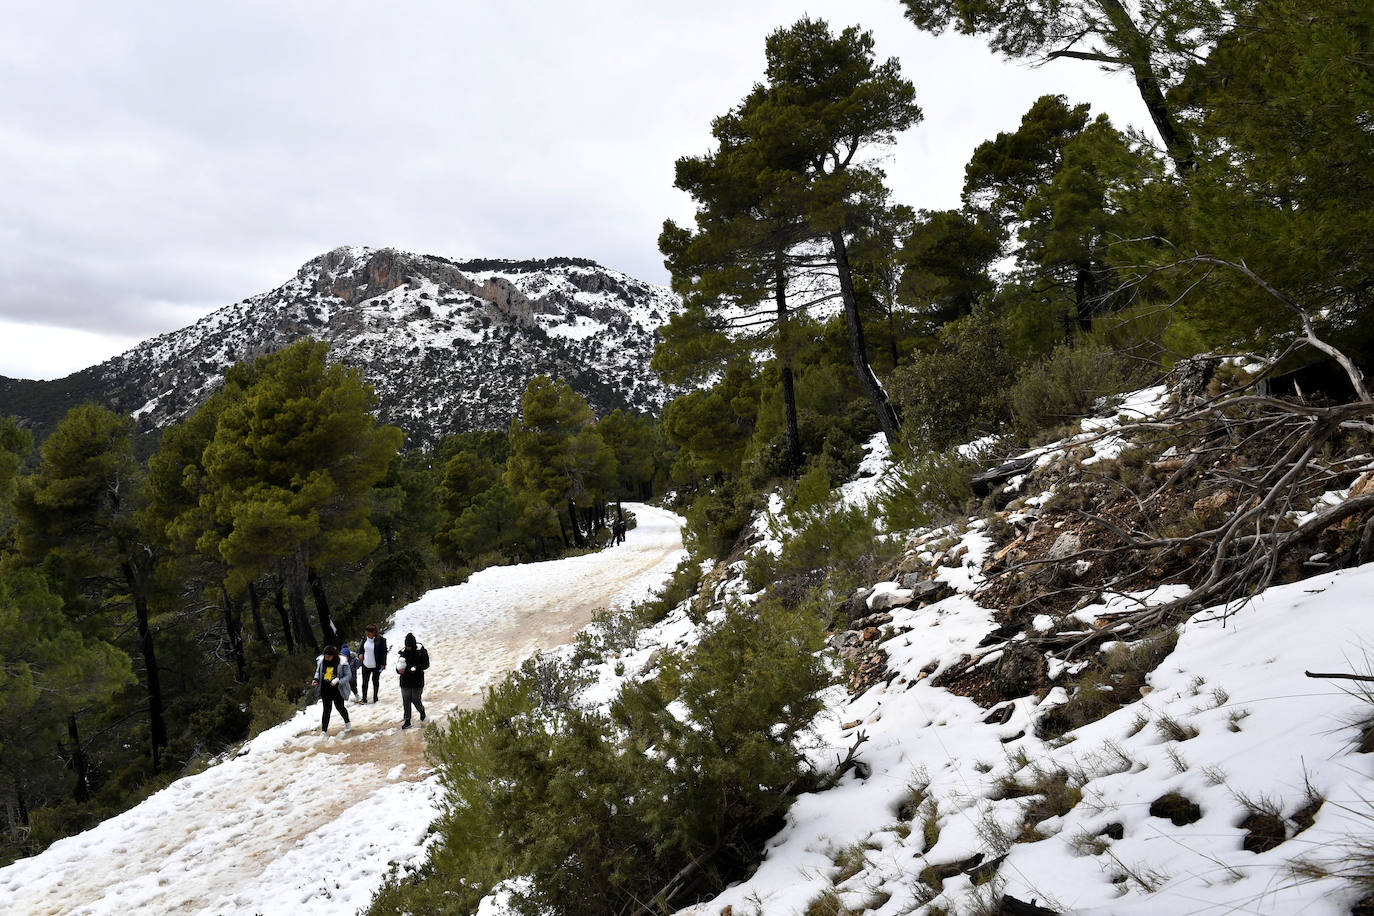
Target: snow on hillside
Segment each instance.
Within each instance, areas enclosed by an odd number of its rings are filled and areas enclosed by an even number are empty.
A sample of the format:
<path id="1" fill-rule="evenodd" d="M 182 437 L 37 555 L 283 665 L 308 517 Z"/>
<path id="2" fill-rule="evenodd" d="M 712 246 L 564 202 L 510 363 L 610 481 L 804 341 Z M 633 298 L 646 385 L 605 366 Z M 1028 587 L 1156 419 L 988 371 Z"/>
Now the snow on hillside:
<path id="1" fill-rule="evenodd" d="M 1184 623 L 1177 646 L 1121 709 L 1054 740 L 1037 739 L 1033 722 L 1068 698 L 1062 686 L 987 709 L 932 682 L 978 652 L 997 623 L 973 598 L 991 542 L 977 520 L 943 554 L 962 559 L 936 572 L 956 593 L 934 603 L 894 607 L 875 648 L 886 652 L 887 677 L 852 698 L 842 686 L 832 687 L 809 746 L 814 766 L 830 769 L 859 741 L 861 763 L 832 790 L 800 798 L 753 876 L 684 914 L 765 913 L 967 914 L 997 912 L 1002 893 L 1065 914 L 1346 914 L 1368 891 L 1337 875 L 1360 853 L 1374 861 L 1374 759 L 1355 750 L 1374 718 L 1374 699 L 1340 689 L 1341 681 L 1308 679 L 1304 670 L 1368 673 L 1374 565 L 1339 571 L 1269 590 L 1238 609 L 1208 608 Z M 1083 464 L 1111 458 L 1122 449 L 1112 420 L 1086 420 L 1081 434 L 1041 450 L 1040 458 L 1076 447 L 1091 449 Z M 884 447 L 876 438 L 858 479 L 842 488 L 841 499 L 853 505 L 882 487 Z M 1115 597 L 1077 612 L 1086 623 L 1125 600 L 1160 604 L 1178 593 L 1175 586 Z M 1114 416 L 1153 416 L 1164 402 L 1162 388 L 1132 396 Z M 874 583 L 867 602 L 909 595 L 899 583 Z M 949 533 L 942 530 L 915 532 L 913 543 Z M 990 652 L 978 664 L 991 667 L 1002 653 Z"/>
<path id="2" fill-rule="evenodd" d="M 902 608 L 893 614 L 893 636 L 882 644 L 897 679 L 851 700 L 837 687 L 816 731 L 815 761 L 832 764 L 860 734 L 868 736 L 860 757 L 871 769 L 866 779 L 849 774 L 835 790 L 801 798 L 755 876 L 712 900 L 684 912 L 706 916 L 733 905 L 734 912 L 797 913 L 836 883 L 837 860 L 848 848 L 863 863 L 837 887 L 844 905 L 881 916 L 933 911 L 972 912 L 990 892 L 964 872 L 1003 853 L 1000 890 L 1063 913 L 1201 913 L 1346 914 L 1361 894 L 1339 880 L 1299 881 L 1285 869 L 1306 854 L 1339 866 L 1352 839 L 1368 835 L 1374 792 L 1374 766 L 1352 751 L 1359 737 L 1353 721 L 1374 711 L 1330 683 L 1305 679 L 1303 669 L 1348 670 L 1369 631 L 1367 597 L 1374 592 L 1374 567 L 1362 567 L 1270 590 L 1223 624 L 1212 611 L 1200 613 L 1185 625 L 1178 647 L 1150 678 L 1151 693 L 1097 722 L 1070 733 L 1063 742 L 1040 742 L 1029 728 L 1036 701 L 1018 700 L 1007 722 L 987 724 L 988 710 L 929 683 L 933 675 L 972 650 L 993 626 L 990 615 L 962 593 L 920 610 Z M 1031 787 L 1042 778 L 1071 779 L 1083 798 L 1068 814 L 1037 825 L 1045 840 L 1009 845 L 1020 829 L 1026 798 L 998 798 L 1010 778 Z M 1245 852 L 1241 824 L 1257 804 L 1288 818 L 1311 805 L 1313 790 L 1326 799 L 1310 829 L 1265 853 Z M 1151 803 L 1172 791 L 1199 806 L 1202 818 L 1184 826 L 1150 813 Z M 967 862 L 980 853 L 984 858 L 945 878 L 938 898 L 920 876 L 928 867 Z M 937 835 L 931 844 L 922 823 L 904 824 L 898 812 L 917 796 Z M 1046 697 L 1040 705 L 1062 701 L 1062 690 Z"/>
<path id="3" fill-rule="evenodd" d="M 43 853 L 0 869 L 0 910 L 6 914 L 65 916 L 107 914 L 294 914 L 314 909 L 347 914 L 366 906 L 389 868 L 422 858 L 439 801 L 438 781 L 424 758 L 421 728 L 402 732 L 395 675 L 383 677 L 382 702 L 365 706 L 349 703 L 354 727 L 346 737 L 336 715 L 328 737 L 320 737 L 318 703 L 256 738 L 236 756 L 175 783 L 134 808 L 81 834 L 58 841 Z M 598 611 L 642 598 L 669 575 L 681 558 L 680 518 L 661 510 L 635 504 L 638 523 L 623 545 L 560 561 L 483 570 L 462 585 L 433 591 L 398 612 L 386 635 L 395 652 L 407 632 L 414 632 L 432 655 L 424 693 L 431 724 L 453 709 L 477 703 L 483 689 L 537 650 L 563 644 Z"/>
<path id="4" fill-rule="evenodd" d="M 1119 710 L 1053 740 L 1036 738 L 1034 721 L 1068 699 L 1062 686 L 987 709 L 932 682 L 979 650 L 998 623 L 972 596 L 992 542 L 976 521 L 943 553 L 963 559 L 936 572 L 955 594 L 930 604 L 894 608 L 877 647 L 886 652 L 889 677 L 856 696 L 835 685 L 809 739 L 808 752 L 817 769 L 831 769 L 860 738 L 859 766 L 830 791 L 800 797 L 755 874 L 713 899 L 681 911 L 690 916 L 737 914 L 869 913 L 878 916 L 991 913 L 1002 893 L 1061 913 L 1116 914 L 1200 913 L 1347 914 L 1368 889 L 1319 872 L 1346 868 L 1374 820 L 1374 759 L 1356 752 L 1362 729 L 1374 721 L 1374 702 L 1343 691 L 1337 681 L 1307 679 L 1304 670 L 1365 671 L 1374 566 L 1334 572 L 1270 590 L 1229 614 L 1213 607 L 1183 624 L 1177 646 Z M 588 703 L 607 704 L 624 682 L 651 670 L 657 651 L 693 644 L 699 631 L 681 608 L 627 649 L 592 669 L 598 678 L 582 697 Z M 1089 448 L 1088 463 L 1120 450 L 1111 421 L 1088 420 L 1081 433 L 1044 451 Z M 881 440 L 875 439 L 858 478 L 841 489 L 841 499 L 852 504 L 875 494 L 889 469 Z M 1108 597 L 1077 612 L 1085 622 L 1125 602 L 1161 603 L 1177 595 L 1178 586 Z M 1130 417 L 1149 416 L 1162 406 L 1163 389 L 1150 389 L 1121 407 Z M 756 523 L 757 549 L 775 549 L 776 520 Z M 911 594 L 896 582 L 874 583 L 868 601 Z M 736 579 L 721 587 L 746 600 Z M 916 532 L 915 541 L 949 533 L 944 530 Z M 993 666 L 1001 652 L 991 652 L 980 663 Z M 483 912 L 500 913 L 495 896 Z"/>

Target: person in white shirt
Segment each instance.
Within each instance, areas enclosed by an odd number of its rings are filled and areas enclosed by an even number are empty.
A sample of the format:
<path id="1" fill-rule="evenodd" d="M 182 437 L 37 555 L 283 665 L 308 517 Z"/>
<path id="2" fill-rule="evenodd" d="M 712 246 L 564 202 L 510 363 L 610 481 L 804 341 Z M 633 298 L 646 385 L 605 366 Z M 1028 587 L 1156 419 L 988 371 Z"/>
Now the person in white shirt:
<path id="1" fill-rule="evenodd" d="M 368 683 L 372 685 L 372 703 L 377 702 L 381 670 L 386 666 L 388 650 L 387 643 L 375 624 L 369 624 L 365 629 L 365 636 L 356 654 L 361 668 L 360 702 L 367 703 Z"/>

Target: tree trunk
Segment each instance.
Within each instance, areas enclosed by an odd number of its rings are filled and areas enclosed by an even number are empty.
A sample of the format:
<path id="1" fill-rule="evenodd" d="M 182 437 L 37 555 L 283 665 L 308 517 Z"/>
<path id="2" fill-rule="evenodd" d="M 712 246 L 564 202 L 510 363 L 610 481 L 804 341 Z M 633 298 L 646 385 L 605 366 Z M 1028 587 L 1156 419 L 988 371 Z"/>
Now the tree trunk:
<path id="1" fill-rule="evenodd" d="M 1075 269 L 1074 292 L 1074 314 L 1066 323 L 1066 341 L 1071 342 L 1075 335 L 1086 334 L 1091 328 L 1092 321 L 1090 313 L 1091 309 L 1090 302 L 1091 279 L 1087 267 L 1080 264 Z"/>
<path id="2" fill-rule="evenodd" d="M 292 620 L 287 612 L 283 595 L 283 587 L 278 580 L 274 595 L 275 603 L 282 625 L 284 637 L 289 655 L 296 652 L 296 642 Z"/>
<path id="3" fill-rule="evenodd" d="M 160 672 L 155 656 L 153 636 L 150 625 L 147 598 L 142 577 L 129 559 L 123 559 L 120 564 L 127 587 L 134 604 L 140 649 L 145 666 L 145 682 L 148 695 L 153 772 L 159 772 L 161 749 L 167 746 L 168 740 L 164 717 L 163 701 L 160 686 Z"/>
<path id="4" fill-rule="evenodd" d="M 303 645 L 309 645 L 314 653 L 318 655 L 321 644 L 316 639 L 313 627 L 310 622 L 306 606 L 303 576 L 287 576 L 286 591 L 291 615 L 296 628 L 298 641 Z M 326 636 L 325 643 L 329 644 Z"/>
<path id="5" fill-rule="evenodd" d="M 242 683 L 246 682 L 246 662 L 244 650 L 240 617 L 238 610 L 228 592 L 227 587 L 221 584 L 222 598 L 222 613 L 227 636 L 236 667 L 236 683 Z"/>
<path id="6" fill-rule="evenodd" d="M 252 620 L 254 628 L 255 639 L 275 655 L 275 648 L 269 638 L 261 613 L 261 601 L 254 584 L 250 582 L 247 589 Z"/>
<path id="7" fill-rule="evenodd" d="M 787 470 L 790 477 L 796 478 L 800 470 L 802 461 L 796 405 L 795 386 L 793 373 L 789 318 L 786 296 L 786 274 L 779 263 L 775 278 L 775 297 L 777 313 L 777 328 L 778 338 L 776 353 L 779 361 L 785 418 L 787 447 Z"/>
<path id="8" fill-rule="evenodd" d="M 75 713 L 68 716 L 68 734 L 71 745 L 71 751 L 68 766 L 76 774 L 76 782 L 73 792 L 73 798 L 77 803 L 86 803 L 91 797 L 91 787 L 89 781 L 89 764 L 82 745 L 79 733 Z M 26 811 L 24 817 L 24 822 L 28 823 Z"/>
<path id="9" fill-rule="evenodd" d="M 321 630 L 322 637 L 326 644 L 339 645 L 339 638 L 333 624 L 322 581 L 315 568 L 309 567 L 307 573 L 307 579 L 316 608 Z"/>
<path id="10" fill-rule="evenodd" d="M 897 332 L 895 322 L 895 311 L 891 297 L 887 297 L 883 304 L 888 333 L 890 357 L 894 368 L 900 363 L 900 359 L 897 340 Z"/>
<path id="11" fill-rule="evenodd" d="M 579 549 L 585 548 L 585 542 L 578 522 L 576 506 L 570 497 L 568 503 L 569 520 L 572 530 L 573 546 Z"/>
<path id="12" fill-rule="evenodd" d="M 866 353 L 866 344 L 847 254 L 847 248 L 842 231 L 836 230 L 829 236 L 833 247 L 847 322 L 849 342 L 853 365 L 860 387 L 873 407 L 879 427 L 890 445 L 896 446 L 898 439 L 896 415 L 871 368 Z"/>
<path id="13" fill-rule="evenodd" d="M 1130 14 L 1119 0 L 1100 0 L 1101 7 L 1114 29 L 1124 38 L 1122 50 L 1126 57 L 1141 98 L 1179 175 L 1184 176 L 1191 175 L 1196 169 L 1196 154 L 1191 137 L 1179 126 L 1170 109 L 1155 70 L 1148 38 L 1142 34 Z"/>

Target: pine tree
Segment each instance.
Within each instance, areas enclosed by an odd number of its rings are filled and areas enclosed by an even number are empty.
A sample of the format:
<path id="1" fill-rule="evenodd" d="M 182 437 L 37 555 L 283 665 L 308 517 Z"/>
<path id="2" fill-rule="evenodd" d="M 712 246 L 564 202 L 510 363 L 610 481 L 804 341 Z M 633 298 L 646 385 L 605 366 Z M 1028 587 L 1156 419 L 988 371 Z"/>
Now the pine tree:
<path id="1" fill-rule="evenodd" d="M 143 475 L 134 458 L 129 420 L 96 405 L 83 405 L 70 410 L 41 448 L 42 460 L 33 475 L 20 480 L 13 504 L 18 518 L 18 554 L 28 564 L 41 567 L 62 598 L 69 614 L 87 625 L 90 635 L 113 632 L 116 626 L 106 620 L 111 612 L 132 610 L 148 703 L 151 756 L 155 772 L 168 742 L 160 668 L 157 661 L 150 605 L 154 568 L 159 556 L 137 524 L 136 516 L 142 502 Z"/>
<path id="2" fill-rule="evenodd" d="M 1138 229 L 1136 215 L 1121 200 L 1146 184 L 1162 180 L 1162 168 L 1147 152 L 1132 145 L 1103 115 L 1091 121 L 1087 104 L 1071 106 L 1062 95 L 1045 95 L 1032 104 L 1015 132 L 1003 132 L 978 146 L 965 169 L 964 209 L 980 227 L 996 227 L 1002 242 L 1002 255 L 1015 255 L 1019 271 L 1003 290 L 1002 301 L 1014 308 L 1050 309 L 1064 324 L 1064 337 L 1088 331 L 1094 317 L 1114 309 L 1122 301 L 1112 269 L 1110 247 L 1131 236 L 1149 234 L 1149 229 Z"/>
<path id="3" fill-rule="evenodd" d="M 618 480 L 614 492 L 617 499 L 647 500 L 657 492 L 658 485 L 664 481 L 673 457 L 660 422 L 650 416 L 634 414 L 617 409 L 601 419 L 597 425 L 598 432 L 614 454 Z"/>
<path id="4" fill-rule="evenodd" d="M 1170 247 L 1152 253 L 1154 263 L 1170 265 L 1197 255 L 1243 265 L 1289 301 L 1307 311 L 1319 330 L 1366 360 L 1374 359 L 1374 331 L 1368 318 L 1374 297 L 1374 138 L 1368 116 L 1374 108 L 1374 74 L 1369 50 L 1374 44 L 1374 7 L 1356 0 L 1260 0 L 1251 4 L 1205 58 L 1190 68 L 1175 96 L 1201 141 L 1202 163 L 1191 182 L 1161 189 L 1152 201 Z M 1174 274 L 1170 293 L 1184 297 L 1181 312 L 1204 346 L 1279 350 L 1299 333 L 1300 323 L 1290 308 L 1235 269 L 1208 262 Z"/>
<path id="5" fill-rule="evenodd" d="M 680 453 L 673 471 L 674 479 L 681 483 L 690 483 L 700 478 L 716 475 L 733 475 L 738 474 L 755 427 L 761 395 L 758 375 L 748 363 L 739 360 L 729 366 L 720 380 L 709 388 L 692 391 L 673 400 L 664 411 L 664 427 L 668 437 L 680 447 Z"/>
<path id="6" fill-rule="evenodd" d="M 357 371 L 327 361 L 328 345 L 307 340 L 229 371 L 213 436 L 203 451 L 204 480 L 193 522 L 199 525 L 198 548 L 217 555 L 227 565 L 229 587 L 240 591 L 269 571 L 276 571 L 286 583 L 289 600 L 298 620 L 304 616 L 306 588 L 310 586 L 324 642 L 338 643 L 319 570 L 360 560 L 378 545 L 381 537 L 371 519 L 374 485 L 384 477 L 403 437 L 397 428 L 378 425 L 372 411 L 376 399 Z"/>
<path id="7" fill-rule="evenodd" d="M 876 63 L 872 35 L 851 27 L 834 36 L 824 21 L 805 18 L 771 34 L 765 43 L 766 79 L 728 117 L 732 134 L 742 138 L 736 153 L 744 169 L 768 175 L 770 206 L 802 217 L 812 238 L 825 246 L 838 283 L 848 330 L 850 351 L 857 381 L 873 408 L 880 429 L 891 442 L 896 440 L 897 419 L 870 365 L 849 247 L 855 234 L 880 222 L 889 211 L 882 170 L 864 160 L 865 151 L 893 142 L 896 135 L 922 118 L 911 83 L 902 77 L 896 59 Z"/>
<path id="8" fill-rule="evenodd" d="M 32 436 L 11 417 L 0 417 L 0 548 L 4 547 L 10 539 L 14 522 L 11 504 L 20 469 L 32 449 Z"/>
<path id="9" fill-rule="evenodd" d="M 1187 67 L 1223 32 L 1248 0 L 1158 0 L 1128 7 L 1122 0 L 1067 0 L 1051 3 L 1029 3 L 1018 0 L 901 0 L 908 18 L 920 29 L 939 34 L 951 28 L 961 33 L 987 35 L 993 50 L 1006 56 L 1034 60 L 1074 59 L 1129 72 L 1166 149 L 1179 174 L 1191 173 L 1196 165 L 1196 145 L 1167 93 Z"/>
<path id="10" fill-rule="evenodd" d="M 922 211 L 904 240 L 898 257 L 903 267 L 898 292 L 901 301 L 921 315 L 925 323 L 921 329 L 925 336 L 933 336 L 942 325 L 968 314 L 995 289 L 989 270 L 1002 251 L 998 235 L 986 222 L 957 210 Z"/>
<path id="11" fill-rule="evenodd" d="M 520 416 L 512 421 L 509 432 L 511 453 L 502 479 L 520 508 L 520 527 L 540 542 L 558 532 L 566 545 L 585 547 L 585 533 L 577 509 L 597 506 L 615 481 L 615 456 L 595 428 L 590 406 L 565 383 L 540 375 L 530 380 L 522 397 Z"/>
<path id="12" fill-rule="evenodd" d="M 802 459 L 797 422 L 793 361 L 793 305 L 788 302 L 796 279 L 816 259 L 801 246 L 810 237 L 804 215 L 789 207 L 775 184 L 779 176 L 752 168 L 749 157 L 737 155 L 740 145 L 748 141 L 734 112 L 715 120 L 712 131 L 720 143 L 717 152 L 701 157 L 683 157 L 677 161 L 675 186 L 689 193 L 698 203 L 695 232 L 666 221 L 658 242 L 676 289 L 689 305 L 679 324 L 712 322 L 720 332 L 694 335 L 688 359 L 715 356 L 709 370 L 717 370 L 741 347 L 746 349 L 769 337 L 779 370 L 786 423 L 789 474 L 796 475 Z M 671 354 L 683 335 L 666 336 L 659 349 Z M 772 316 L 763 304 L 772 298 Z M 709 350 L 701 348 L 700 341 L 714 344 Z"/>
<path id="13" fill-rule="evenodd" d="M 11 824 L 27 826 L 30 807 L 49 801 L 56 775 L 52 766 L 53 752 L 61 740 L 76 731 L 76 718 L 89 707 L 108 703 L 119 690 L 135 681 L 129 656 L 105 639 L 82 632 L 64 613 L 62 602 L 35 570 L 10 568 L 0 575 L 0 668 L 6 675 L 0 679 L 0 775 L 6 807 L 13 805 Z M 87 766 L 73 765 L 75 780 L 70 792 L 77 801 L 86 801 L 93 791 Z M 74 762 L 80 761 L 81 748 L 72 748 Z"/>
<path id="14" fill-rule="evenodd" d="M 502 479 L 503 468 L 494 461 L 479 455 L 476 451 L 464 449 L 454 453 L 445 466 L 443 478 L 439 488 L 439 503 L 443 518 L 437 540 L 445 559 L 452 563 L 470 562 L 481 554 L 500 550 L 516 539 L 514 503 Z"/>

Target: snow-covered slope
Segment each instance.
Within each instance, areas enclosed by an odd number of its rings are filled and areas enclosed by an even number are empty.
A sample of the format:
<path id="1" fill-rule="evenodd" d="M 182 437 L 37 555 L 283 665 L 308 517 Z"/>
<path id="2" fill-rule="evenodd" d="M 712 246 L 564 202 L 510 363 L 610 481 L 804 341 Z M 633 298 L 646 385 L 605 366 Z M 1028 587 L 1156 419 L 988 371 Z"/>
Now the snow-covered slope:
<path id="1" fill-rule="evenodd" d="M 678 306 L 673 293 L 584 259 L 557 258 L 540 261 L 483 260 L 462 262 L 394 250 L 341 247 L 309 261 L 284 285 L 217 310 L 189 327 L 151 339 L 128 352 L 70 378 L 50 383 L 5 381 L 0 387 L 0 412 L 15 412 L 41 427 L 61 417 L 28 415 L 29 403 L 65 410 L 72 398 L 91 398 L 136 416 L 144 428 L 159 427 L 184 417 L 218 387 L 229 364 L 273 351 L 307 336 L 329 342 L 338 361 L 360 368 L 379 396 L 381 418 L 408 431 L 411 444 L 426 443 L 458 430 L 504 427 L 517 410 L 527 380 L 539 373 L 565 379 L 602 414 L 618 408 L 657 412 L 671 396 L 648 368 L 658 328 Z"/>
<path id="2" fill-rule="evenodd" d="M 1330 682 L 1306 679 L 1303 670 L 1349 671 L 1369 637 L 1368 602 L 1374 591 L 1374 565 L 1271 589 L 1224 622 L 1214 610 L 1199 613 L 1183 627 L 1178 646 L 1149 678 L 1150 692 L 1098 721 L 1050 742 L 1035 738 L 1033 720 L 1064 698 L 1062 691 L 1015 701 L 1006 720 L 930 682 L 977 646 L 996 624 L 967 594 L 893 612 L 892 636 L 881 643 L 894 679 L 852 699 L 837 687 L 814 735 L 813 754 L 819 765 L 831 765 L 862 734 L 866 779 L 850 774 L 832 791 L 802 797 L 751 879 L 686 912 L 698 916 L 724 911 L 798 914 L 829 891 L 851 912 L 884 915 L 997 912 L 994 895 L 1009 894 L 1061 914 L 1298 914 L 1345 916 L 1364 892 L 1340 877 L 1299 876 L 1293 866 L 1308 858 L 1337 873 L 1350 864 L 1354 843 L 1367 843 L 1374 817 L 1374 765 L 1355 749 L 1360 733 L 1355 724 L 1374 710 Z M 1082 798 L 1066 813 L 1036 823 L 1037 838 L 1022 835 L 1024 814 L 1046 781 L 1068 785 Z M 1263 853 L 1245 850 L 1245 819 L 1264 810 L 1275 811 L 1288 838 Z M 1151 807 L 1171 792 L 1198 806 L 1199 820 L 1177 825 Z M 976 531 L 965 572 L 980 561 Z M 931 869 L 944 872 L 940 890 L 932 887 Z"/>
<path id="3" fill-rule="evenodd" d="M 863 591 L 870 612 L 889 619 L 868 625 L 857 667 L 878 656 L 877 673 L 852 694 L 843 683 L 830 688 L 806 746 L 816 769 L 826 773 L 857 744 L 859 764 L 831 790 L 800 796 L 755 873 L 712 899 L 681 911 L 689 916 L 717 914 L 923 916 L 1009 913 L 1362 915 L 1374 883 L 1374 753 L 1374 694 L 1341 689 L 1352 682 L 1309 679 L 1305 671 L 1368 673 L 1374 564 L 1336 571 L 1270 589 L 1242 605 L 1201 610 L 1179 628 L 1177 646 L 1111 713 L 1057 737 L 1040 737 L 1036 726 L 1069 698 L 1062 685 L 983 705 L 942 685 L 942 677 L 971 664 L 992 672 L 1001 656 L 998 614 L 977 600 L 993 545 L 986 519 L 971 524 L 904 533 L 946 597 L 912 602 L 912 583 L 880 582 Z M 683 606 L 621 653 L 596 667 L 597 680 L 582 696 L 587 703 L 608 704 L 625 682 L 650 675 L 657 652 L 692 645 L 700 631 Z M 1123 448 L 1111 421 L 1087 420 L 1081 433 L 1031 454 L 1043 462 L 1075 449 L 1089 451 L 1084 464 L 1107 459 Z M 1174 584 L 1139 593 L 1103 596 L 1074 613 L 1095 626 L 1115 607 L 1164 603 L 1184 587 Z M 851 505 L 874 495 L 892 469 L 876 437 L 859 478 L 842 488 L 841 499 Z M 1120 408 L 1128 416 L 1151 416 L 1161 407 L 1162 388 L 1140 392 Z M 776 550 L 780 518 L 755 523 L 755 549 Z M 1053 660 L 1048 678 L 1065 684 L 1090 662 Z M 716 599 L 750 600 L 739 577 L 726 574 Z M 1042 505 L 1047 495 L 1030 492 L 1024 505 Z M 1005 897 L 1028 907 L 1006 909 Z"/>

